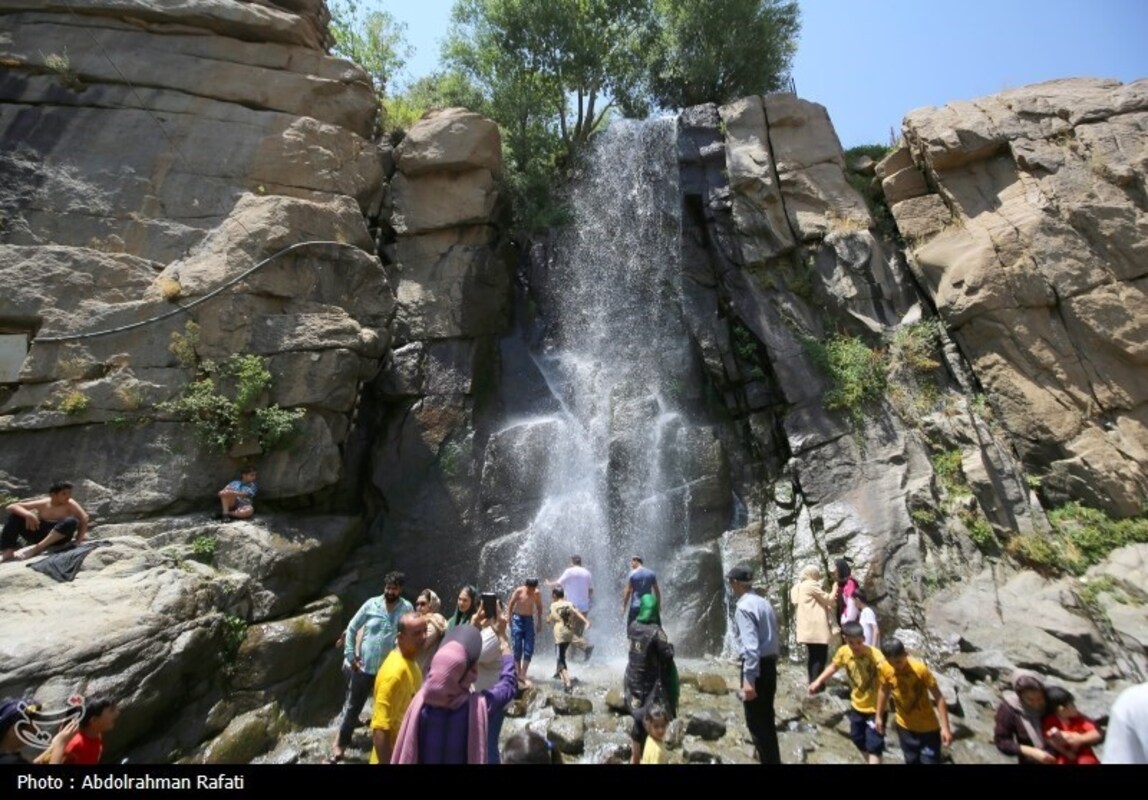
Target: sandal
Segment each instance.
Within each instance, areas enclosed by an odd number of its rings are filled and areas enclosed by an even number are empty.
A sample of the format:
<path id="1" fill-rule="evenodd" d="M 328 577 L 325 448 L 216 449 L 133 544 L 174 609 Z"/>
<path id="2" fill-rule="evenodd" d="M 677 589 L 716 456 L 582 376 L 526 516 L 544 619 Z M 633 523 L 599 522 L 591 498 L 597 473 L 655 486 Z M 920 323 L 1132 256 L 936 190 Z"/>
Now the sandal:
<path id="1" fill-rule="evenodd" d="M 333 754 L 324 762 L 327 764 L 336 764 L 341 763 L 344 759 L 344 755 L 338 754 Z"/>

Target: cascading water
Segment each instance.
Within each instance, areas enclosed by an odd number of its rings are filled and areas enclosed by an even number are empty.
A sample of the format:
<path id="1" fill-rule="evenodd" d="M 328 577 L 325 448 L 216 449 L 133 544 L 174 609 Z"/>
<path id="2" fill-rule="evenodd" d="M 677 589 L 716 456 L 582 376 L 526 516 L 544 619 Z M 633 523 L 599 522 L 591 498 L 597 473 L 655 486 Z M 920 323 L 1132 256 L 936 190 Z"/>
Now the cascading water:
<path id="1" fill-rule="evenodd" d="M 528 526 L 486 546 L 481 573 L 486 584 L 506 591 L 527 577 L 554 578 L 566 567 L 571 554 L 578 553 L 595 577 L 594 640 L 600 648 L 620 654 L 624 646 L 621 594 L 630 554 L 637 553 L 658 573 L 664 596 L 669 557 L 686 543 L 691 480 L 681 463 L 689 460 L 690 430 L 679 400 L 690 374 L 690 348 L 680 309 L 680 208 L 675 119 L 659 119 L 643 122 L 618 121 L 597 138 L 584 173 L 569 197 L 574 219 L 560 239 L 547 275 L 547 334 L 535 359 L 558 403 L 559 413 L 514 421 L 516 440 L 544 450 L 542 476 L 523 470 L 542 483 L 540 507 Z"/>

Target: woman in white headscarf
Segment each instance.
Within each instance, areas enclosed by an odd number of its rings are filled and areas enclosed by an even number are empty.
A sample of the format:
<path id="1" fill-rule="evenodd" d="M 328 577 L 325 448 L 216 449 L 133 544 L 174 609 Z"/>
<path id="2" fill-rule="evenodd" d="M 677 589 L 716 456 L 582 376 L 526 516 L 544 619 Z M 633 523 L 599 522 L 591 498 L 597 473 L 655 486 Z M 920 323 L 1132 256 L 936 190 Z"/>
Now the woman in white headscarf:
<path id="1" fill-rule="evenodd" d="M 795 610 L 797 642 L 806 646 L 808 679 L 811 684 L 824 670 L 828 657 L 828 645 L 831 634 L 830 620 L 835 608 L 835 593 L 826 592 L 822 587 L 822 577 L 818 566 L 809 565 L 802 570 L 799 582 L 791 588 L 790 599 Z"/>
<path id="2" fill-rule="evenodd" d="M 425 676 L 429 668 L 430 662 L 437 650 L 447 629 L 447 621 L 440 612 L 441 606 L 441 601 L 438 595 L 430 589 L 424 589 L 416 598 L 416 612 L 422 616 L 426 623 L 426 639 L 423 647 L 417 658 L 420 668 Z"/>

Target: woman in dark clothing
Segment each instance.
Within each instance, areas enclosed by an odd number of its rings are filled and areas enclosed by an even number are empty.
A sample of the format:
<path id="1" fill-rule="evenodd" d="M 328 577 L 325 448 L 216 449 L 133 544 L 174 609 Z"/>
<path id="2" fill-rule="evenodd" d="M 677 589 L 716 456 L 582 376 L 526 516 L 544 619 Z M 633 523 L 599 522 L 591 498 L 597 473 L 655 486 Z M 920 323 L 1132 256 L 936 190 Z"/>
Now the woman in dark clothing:
<path id="1" fill-rule="evenodd" d="M 1016 670 L 1012 680 L 1013 691 L 1004 693 L 1003 701 L 996 711 L 994 731 L 994 744 L 1001 753 L 1018 758 L 1019 763 L 1055 763 L 1055 756 L 1045 750 L 1042 732 L 1042 719 L 1046 706 L 1045 686 L 1039 676 L 1026 670 Z"/>
<path id="2" fill-rule="evenodd" d="M 628 709 L 633 717 L 631 763 L 639 763 L 646 737 L 644 722 L 646 709 L 654 705 L 660 705 L 667 709 L 671 719 L 675 718 L 680 686 L 674 658 L 674 649 L 660 624 L 656 595 L 650 593 L 641 596 L 638 615 L 628 629 L 629 651 L 624 683 Z"/>

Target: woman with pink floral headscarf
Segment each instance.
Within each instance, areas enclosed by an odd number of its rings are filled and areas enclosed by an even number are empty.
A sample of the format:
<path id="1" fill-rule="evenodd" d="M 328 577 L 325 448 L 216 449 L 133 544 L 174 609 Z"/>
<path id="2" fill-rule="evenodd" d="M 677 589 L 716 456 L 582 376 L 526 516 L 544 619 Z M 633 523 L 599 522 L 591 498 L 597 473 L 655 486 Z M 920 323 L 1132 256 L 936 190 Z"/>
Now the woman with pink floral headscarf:
<path id="1" fill-rule="evenodd" d="M 477 672 L 477 664 L 482 648 L 481 634 L 474 625 L 460 625 L 448 632 L 432 660 L 424 683 L 409 705 L 398 733 L 391 763 L 448 764 L 487 764 L 487 725 L 491 713 L 502 710 L 517 694 L 517 679 L 512 650 L 506 636 L 506 619 L 501 617 L 494 626 L 503 656 L 499 681 L 490 689 L 479 692 L 471 691 Z"/>

